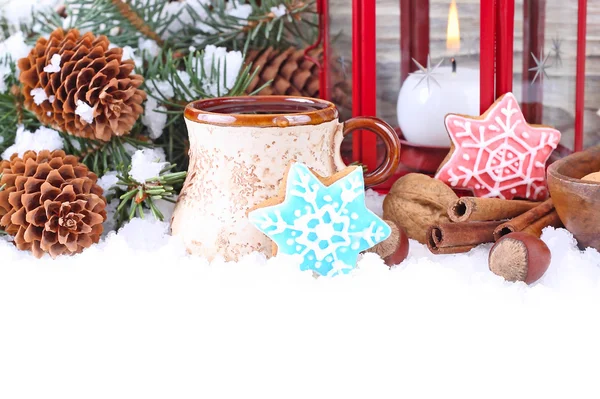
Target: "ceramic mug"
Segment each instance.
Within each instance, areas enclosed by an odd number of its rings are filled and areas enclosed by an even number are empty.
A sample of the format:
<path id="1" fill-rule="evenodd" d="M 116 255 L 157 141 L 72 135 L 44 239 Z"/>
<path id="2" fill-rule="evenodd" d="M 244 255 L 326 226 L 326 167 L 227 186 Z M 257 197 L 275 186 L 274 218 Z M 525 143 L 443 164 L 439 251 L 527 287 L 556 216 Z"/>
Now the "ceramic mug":
<path id="1" fill-rule="evenodd" d="M 279 185 L 289 164 L 294 161 L 303 163 L 324 176 L 329 176 L 346 167 L 340 155 L 340 147 L 344 136 L 357 129 L 372 131 L 382 138 L 387 152 L 384 162 L 375 170 L 365 175 L 365 186 L 374 186 L 391 177 L 399 163 L 400 143 L 395 131 L 386 123 L 376 118 L 358 117 L 343 123 L 338 122 L 338 112 L 334 104 L 320 99 L 285 96 L 250 96 L 199 100 L 191 103 L 185 108 L 185 118 L 190 142 L 188 175 L 175 208 L 171 223 L 172 235 L 181 236 L 189 253 L 204 256 L 211 260 L 219 254 L 227 260 L 237 260 L 241 256 L 256 251 L 271 255 L 271 240 L 248 222 L 246 214 L 249 209 L 278 193 Z"/>

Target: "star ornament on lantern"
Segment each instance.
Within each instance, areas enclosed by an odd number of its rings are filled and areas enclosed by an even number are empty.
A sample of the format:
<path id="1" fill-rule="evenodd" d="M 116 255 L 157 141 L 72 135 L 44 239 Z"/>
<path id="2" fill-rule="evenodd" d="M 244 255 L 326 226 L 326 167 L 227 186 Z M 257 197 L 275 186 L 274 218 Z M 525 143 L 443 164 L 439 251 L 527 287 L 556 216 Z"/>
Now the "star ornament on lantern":
<path id="1" fill-rule="evenodd" d="M 276 205 L 255 209 L 247 214 L 251 223 L 275 242 L 279 253 L 290 255 L 299 255 L 301 259 L 300 269 L 313 271 L 324 276 L 332 276 L 349 273 L 356 265 L 359 253 L 374 246 L 390 236 L 391 228 L 365 206 L 364 182 L 362 168 L 358 167 L 350 167 L 331 178 L 332 184 L 325 185 L 326 179 L 316 175 L 304 164 L 295 163 L 290 168 L 285 181 L 285 196 L 282 202 Z"/>
<path id="2" fill-rule="evenodd" d="M 453 147 L 449 160 L 440 168 L 435 177 L 456 188 L 469 189 L 478 197 L 486 197 L 510 199 L 519 198 L 534 200 L 542 200 L 548 197 L 545 174 L 545 168 L 547 160 L 560 141 L 561 133 L 553 128 L 527 124 L 515 97 L 511 92 L 498 99 L 486 113 L 480 117 L 471 117 L 451 114 L 446 117 L 445 122 Z"/>
<path id="3" fill-rule="evenodd" d="M 562 40 L 558 34 L 557 35 L 556 37 L 552 39 L 552 48 L 551 52 L 554 53 L 554 64 L 558 67 L 562 67 L 563 64 L 562 59 L 562 50 L 561 48 L 562 44 Z"/>
<path id="4" fill-rule="evenodd" d="M 536 65 L 528 70 L 534 72 L 535 70 L 535 74 L 532 83 L 535 83 L 538 78 L 542 79 L 543 78 L 548 78 L 547 70 L 551 67 L 548 63 L 549 53 L 545 56 L 544 56 L 543 52 L 540 52 L 539 58 L 535 56 L 532 52 L 531 55 Z"/>
<path id="5" fill-rule="evenodd" d="M 435 83 L 438 87 L 442 87 L 436 79 L 435 80 L 436 71 L 440 66 L 443 63 L 444 59 L 440 60 L 437 65 L 432 67 L 431 62 L 431 57 L 432 56 L 428 55 L 427 60 L 427 66 L 425 67 L 419 63 L 416 59 L 412 59 L 419 69 L 419 71 L 414 72 L 409 75 L 418 75 L 422 76 L 421 78 L 414 87 L 415 88 L 419 87 L 424 80 L 426 82 L 428 91 L 431 92 L 430 85 L 431 82 Z"/>

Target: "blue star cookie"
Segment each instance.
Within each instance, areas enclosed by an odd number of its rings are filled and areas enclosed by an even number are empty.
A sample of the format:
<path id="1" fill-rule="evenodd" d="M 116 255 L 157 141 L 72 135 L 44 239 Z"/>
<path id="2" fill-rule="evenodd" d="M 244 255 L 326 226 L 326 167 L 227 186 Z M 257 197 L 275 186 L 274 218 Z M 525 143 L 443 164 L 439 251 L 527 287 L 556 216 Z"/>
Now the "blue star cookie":
<path id="1" fill-rule="evenodd" d="M 289 169 L 285 183 L 285 196 L 283 202 L 270 206 L 260 207 L 249 212 L 248 216 L 251 223 L 275 242 L 279 253 L 302 256 L 301 270 L 312 270 L 321 275 L 334 276 L 341 273 L 346 274 L 356 267 L 357 260 L 359 253 L 372 247 L 390 236 L 391 228 L 365 206 L 364 181 L 362 167 L 350 167 L 326 180 L 316 175 L 304 164 L 294 163 Z M 321 181 L 334 181 L 329 186 Z"/>

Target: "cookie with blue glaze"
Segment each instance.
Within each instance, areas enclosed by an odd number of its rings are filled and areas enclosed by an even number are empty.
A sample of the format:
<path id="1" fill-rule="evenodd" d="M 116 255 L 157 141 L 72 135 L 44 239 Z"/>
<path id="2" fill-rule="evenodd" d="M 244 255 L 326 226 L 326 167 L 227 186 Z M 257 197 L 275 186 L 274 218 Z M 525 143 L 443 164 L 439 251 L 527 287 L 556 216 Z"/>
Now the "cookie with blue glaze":
<path id="1" fill-rule="evenodd" d="M 363 168 L 356 166 L 349 167 L 331 177 L 322 177 L 312 171 L 305 164 L 294 163 L 289 168 L 281 184 L 279 195 L 261 204 L 249 212 L 248 216 L 251 223 L 274 241 L 274 254 L 300 255 L 302 261 L 300 266 L 301 270 L 312 270 L 320 275 L 333 276 L 339 274 L 346 274 L 356 267 L 358 255 L 389 237 L 392 229 L 386 223 L 366 207 L 365 200 Z"/>

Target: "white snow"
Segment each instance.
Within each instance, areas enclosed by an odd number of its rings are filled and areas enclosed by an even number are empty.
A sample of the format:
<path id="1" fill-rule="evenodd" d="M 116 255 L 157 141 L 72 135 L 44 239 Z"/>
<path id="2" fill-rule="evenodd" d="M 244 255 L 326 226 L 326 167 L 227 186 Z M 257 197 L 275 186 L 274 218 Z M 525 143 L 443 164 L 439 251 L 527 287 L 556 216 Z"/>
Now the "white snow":
<path id="1" fill-rule="evenodd" d="M 5 40 L 0 42 L 0 93 L 4 93 L 8 91 L 9 88 L 6 83 L 7 78 L 12 75 L 9 63 L 7 61 L 7 57 L 16 64 L 19 59 L 25 57 L 29 54 L 31 47 L 25 43 L 25 38 L 23 32 L 20 31 L 13 34 Z M 17 69 L 17 76 L 18 74 L 18 66 Z"/>
<path id="2" fill-rule="evenodd" d="M 109 171 L 103 174 L 103 176 L 99 178 L 97 183 L 104 191 L 105 195 L 112 187 L 116 186 L 118 181 L 118 176 L 117 178 L 118 172 L 116 171 Z"/>
<path id="3" fill-rule="evenodd" d="M 141 53 L 146 53 L 152 57 L 156 57 L 159 53 L 161 48 L 160 47 L 155 41 L 151 39 L 139 38 L 138 41 L 138 48 Z"/>
<path id="4" fill-rule="evenodd" d="M 138 68 L 142 66 L 143 62 L 142 58 L 143 57 L 136 55 L 136 49 L 134 49 L 130 46 L 126 46 L 122 48 L 123 52 L 122 55 L 122 59 L 123 61 L 128 60 L 130 59 L 134 61 L 135 66 Z"/>
<path id="5" fill-rule="evenodd" d="M 0 93 L 5 93 L 8 91 L 8 87 L 6 83 L 7 78 L 12 75 L 10 66 L 0 62 Z"/>
<path id="6" fill-rule="evenodd" d="M 248 4 L 241 4 L 237 1 L 230 1 L 226 3 L 225 13 L 232 17 L 237 18 L 235 25 L 242 25 L 247 22 L 248 19 L 252 12 L 252 6 Z M 204 10 L 196 11 L 201 18 L 195 22 L 195 27 L 207 34 L 214 34 L 218 32 L 205 21 L 209 18 Z M 231 30 L 224 28 L 231 23 L 228 21 L 223 21 L 217 16 L 214 15 L 210 17 L 215 20 L 210 22 L 213 26 L 215 23 L 219 25 L 219 31 L 224 34 L 238 28 L 234 26 Z M 203 41 L 203 35 L 199 35 L 195 40 L 201 42 Z"/>
<path id="7" fill-rule="evenodd" d="M 182 82 L 185 86 L 189 87 L 191 80 L 191 78 L 189 74 L 185 71 L 178 70 L 177 73 Z M 192 101 L 192 99 L 189 100 Z"/>
<path id="8" fill-rule="evenodd" d="M 21 24 L 29 24 L 32 22 L 33 12 L 38 10 L 42 10 L 56 6 L 61 0 L 0 0 L 0 17 L 5 18 L 7 21 L 9 27 L 15 30 L 19 29 Z"/>
<path id="9" fill-rule="evenodd" d="M 368 189 L 365 194 L 365 202 L 368 208 L 379 217 L 383 217 L 383 205 L 382 196 L 374 190 Z"/>
<path id="10" fill-rule="evenodd" d="M 347 276 L 314 279 L 310 273 L 299 272 L 289 259 L 249 255 L 237 263 L 211 262 L 187 255 L 179 239 L 168 236 L 168 223 L 136 219 L 82 254 L 68 258 L 36 260 L 0 237 L 0 376 L 0 397 L 13 398 L 212 398 L 484 398 L 590 398 L 598 394 L 596 361 L 600 356 L 600 320 L 597 315 L 600 292 L 600 254 L 596 251 L 578 251 L 568 231 L 549 228 L 542 235 L 554 254 L 551 267 L 539 283 L 529 287 L 522 283 L 509 283 L 487 271 L 488 244 L 466 254 L 433 256 L 425 247 L 412 242 L 410 256 L 404 263 L 389 270 L 374 253 L 363 256 L 358 269 Z"/>
<path id="11" fill-rule="evenodd" d="M 131 169 L 129 173 L 130 177 L 139 183 L 143 183 L 152 178 L 158 177 L 161 170 L 169 163 L 165 162 L 165 155 L 162 148 L 153 149 L 149 148 L 148 149 L 138 150 L 133 154 L 131 164 Z"/>
<path id="12" fill-rule="evenodd" d="M 203 79 L 204 90 L 211 95 L 216 97 L 226 95 L 234 85 L 243 64 L 243 57 L 241 51 L 228 51 L 223 47 L 217 47 L 213 45 L 207 45 L 201 60 L 196 57 L 196 67 L 198 75 L 201 77 L 202 67 L 198 64 L 201 62 L 207 77 Z M 216 70 L 213 75 L 213 65 Z"/>
<path id="13" fill-rule="evenodd" d="M 43 71 L 48 73 L 52 73 L 59 72 L 61 69 L 61 56 L 58 54 L 54 54 L 51 58 L 49 64 L 44 67 Z"/>
<path id="14" fill-rule="evenodd" d="M 106 205 L 107 218 L 103 225 L 104 229 L 102 236 L 103 238 L 115 230 L 116 224 L 114 217 L 117 208 L 120 200 L 118 198 L 114 198 Z"/>
<path id="15" fill-rule="evenodd" d="M 226 8 L 228 15 L 240 19 L 240 23 L 248 19 L 252 12 L 252 6 L 249 4 L 242 4 L 238 1 L 232 1 L 228 2 Z"/>
<path id="16" fill-rule="evenodd" d="M 142 123 L 149 128 L 150 137 L 154 140 L 160 137 L 163 133 L 167 120 L 166 108 L 158 103 L 157 99 L 151 95 L 147 99 L 145 104 L 144 113 L 142 117 Z M 146 82 L 149 92 L 155 96 L 161 96 L 168 99 L 174 96 L 174 90 L 168 81 L 150 80 Z"/>
<path id="17" fill-rule="evenodd" d="M 37 105 L 41 105 L 44 101 L 48 100 L 48 96 L 43 88 L 35 88 L 30 91 L 30 95 L 33 96 L 34 103 Z"/>
<path id="18" fill-rule="evenodd" d="M 0 58 L 4 59 L 6 56 L 10 56 L 11 59 L 16 62 L 21 58 L 26 57 L 29 53 L 32 47 L 25 43 L 25 37 L 23 32 L 18 31 L 0 43 Z"/>
<path id="19" fill-rule="evenodd" d="M 167 30 L 162 35 L 163 39 L 166 39 L 171 36 L 180 32 L 184 27 L 192 25 L 193 26 L 195 22 L 194 19 L 197 18 L 201 20 L 207 19 L 207 14 L 203 5 L 210 4 L 210 0 L 181 0 L 179 1 L 172 1 L 167 3 L 163 11 L 163 19 L 168 19 L 175 14 L 177 17 L 170 24 Z M 192 8 L 196 15 L 191 15 L 187 7 Z"/>
<path id="20" fill-rule="evenodd" d="M 94 119 L 93 113 L 94 111 L 92 107 L 88 104 L 85 102 L 81 100 L 77 100 L 76 105 L 75 114 L 80 116 L 80 118 L 88 124 L 89 124 L 93 123 Z"/>
<path id="21" fill-rule="evenodd" d="M 279 18 L 287 14 L 287 9 L 284 4 L 280 4 L 276 7 L 272 7 L 271 6 L 270 11 L 274 14 L 275 18 Z"/>
<path id="22" fill-rule="evenodd" d="M 158 105 L 158 101 L 154 98 L 149 96 L 145 104 L 144 113 L 142 116 L 142 123 L 149 129 L 149 133 L 150 137 L 154 140 L 158 139 L 163 133 L 167 120 L 166 108 Z"/>
<path id="23" fill-rule="evenodd" d="M 2 158 L 8 160 L 16 152 L 20 158 L 26 151 L 31 150 L 38 152 L 42 150 L 50 150 L 50 151 L 62 149 L 64 144 L 62 139 L 57 131 L 42 126 L 32 133 L 20 125 L 17 130 L 16 134 L 15 143 L 6 149 L 2 154 Z"/>

